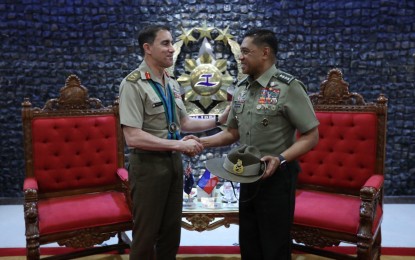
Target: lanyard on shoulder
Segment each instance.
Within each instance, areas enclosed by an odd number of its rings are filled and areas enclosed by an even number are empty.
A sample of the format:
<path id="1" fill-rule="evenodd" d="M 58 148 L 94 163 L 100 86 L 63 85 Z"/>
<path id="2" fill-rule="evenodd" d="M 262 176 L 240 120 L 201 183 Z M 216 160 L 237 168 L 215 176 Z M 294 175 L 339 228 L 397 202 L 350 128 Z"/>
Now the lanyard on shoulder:
<path id="1" fill-rule="evenodd" d="M 176 122 L 176 106 L 174 97 L 169 85 L 166 86 L 166 95 L 165 95 L 161 85 L 159 83 L 155 82 L 151 79 L 149 79 L 150 84 L 159 97 L 162 101 L 168 126 L 168 139 L 172 139 L 179 140 L 180 138 L 180 134 L 178 130 L 178 126 Z"/>

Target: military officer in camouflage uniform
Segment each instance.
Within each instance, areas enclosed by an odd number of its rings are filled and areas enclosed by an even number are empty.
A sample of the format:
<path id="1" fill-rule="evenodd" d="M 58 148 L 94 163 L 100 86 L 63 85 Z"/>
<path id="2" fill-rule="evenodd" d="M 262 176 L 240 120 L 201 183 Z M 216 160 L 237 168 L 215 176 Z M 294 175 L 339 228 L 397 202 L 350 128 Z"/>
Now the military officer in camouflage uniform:
<path id="1" fill-rule="evenodd" d="M 230 144 L 239 140 L 241 144 L 255 146 L 261 151 L 262 160 L 267 162 L 267 168 L 263 177 L 260 181 L 250 184 L 241 183 L 239 213 L 240 229 L 239 236 L 242 259 L 251 260 L 261 259 L 272 260 L 291 259 L 291 246 L 290 230 L 293 219 L 297 175 L 300 169 L 296 159 L 314 147 L 318 141 L 318 122 L 303 84 L 292 76 L 277 69 L 275 65 L 276 59 L 277 39 L 272 31 L 259 29 L 255 29 L 246 34 L 241 45 L 241 53 L 240 57 L 243 73 L 250 75 L 238 83 L 233 98 L 231 111 L 228 118 L 227 129 L 213 136 L 207 137 L 200 140 L 205 147 L 212 147 Z M 296 132 L 300 132 L 300 137 L 296 139 Z"/>
<path id="2" fill-rule="evenodd" d="M 178 83 L 166 73 L 165 69 L 173 65 L 173 55 L 174 51 L 171 33 L 166 26 L 148 26 L 140 32 L 138 37 L 140 48 L 144 56 L 144 60 L 140 66 L 126 77 L 121 83 L 119 92 L 120 96 L 120 119 L 126 142 L 130 151 L 129 163 L 129 180 L 133 205 L 133 215 L 134 221 L 132 246 L 130 253 L 130 260 L 148 260 L 152 259 L 165 260 L 175 259 L 180 242 L 181 220 L 183 192 L 183 170 L 181 153 L 192 155 L 200 152 L 204 147 L 195 140 L 181 140 L 179 132 L 197 132 L 211 129 L 226 121 L 227 115 L 223 114 L 215 119 L 191 119 L 187 114 L 181 97 Z"/>

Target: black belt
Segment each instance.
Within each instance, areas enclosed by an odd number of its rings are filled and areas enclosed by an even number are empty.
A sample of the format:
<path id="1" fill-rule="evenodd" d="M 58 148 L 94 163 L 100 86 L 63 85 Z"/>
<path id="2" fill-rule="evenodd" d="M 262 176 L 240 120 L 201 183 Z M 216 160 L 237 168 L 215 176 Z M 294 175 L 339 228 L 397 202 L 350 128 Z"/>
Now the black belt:
<path id="1" fill-rule="evenodd" d="M 156 151 L 144 150 L 136 148 L 132 149 L 129 149 L 129 152 L 133 154 L 147 154 L 160 155 L 164 155 L 171 156 L 175 154 L 178 154 L 178 152 L 174 151 Z"/>

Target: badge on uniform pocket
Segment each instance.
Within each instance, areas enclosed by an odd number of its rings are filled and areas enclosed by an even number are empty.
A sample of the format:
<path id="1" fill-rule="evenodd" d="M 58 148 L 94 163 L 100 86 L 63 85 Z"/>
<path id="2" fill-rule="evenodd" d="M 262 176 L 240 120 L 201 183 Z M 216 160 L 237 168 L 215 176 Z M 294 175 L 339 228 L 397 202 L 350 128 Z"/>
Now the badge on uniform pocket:
<path id="1" fill-rule="evenodd" d="M 155 104 L 154 102 L 152 106 L 153 108 L 161 106 L 164 104 L 161 102 L 156 102 Z"/>

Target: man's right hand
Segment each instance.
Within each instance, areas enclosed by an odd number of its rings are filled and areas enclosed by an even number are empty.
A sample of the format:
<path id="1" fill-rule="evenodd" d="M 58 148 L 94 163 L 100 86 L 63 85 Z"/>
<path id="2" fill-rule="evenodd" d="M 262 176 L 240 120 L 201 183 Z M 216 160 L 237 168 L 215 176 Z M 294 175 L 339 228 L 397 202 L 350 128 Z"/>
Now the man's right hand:
<path id="1" fill-rule="evenodd" d="M 193 135 L 188 135 L 184 136 L 182 140 L 184 141 L 192 139 L 195 140 L 200 143 L 200 140 L 197 136 Z"/>
<path id="2" fill-rule="evenodd" d="M 194 139 L 190 138 L 184 138 L 180 141 L 181 143 L 181 152 L 191 157 L 196 155 L 203 151 L 204 147 L 201 143 Z"/>

